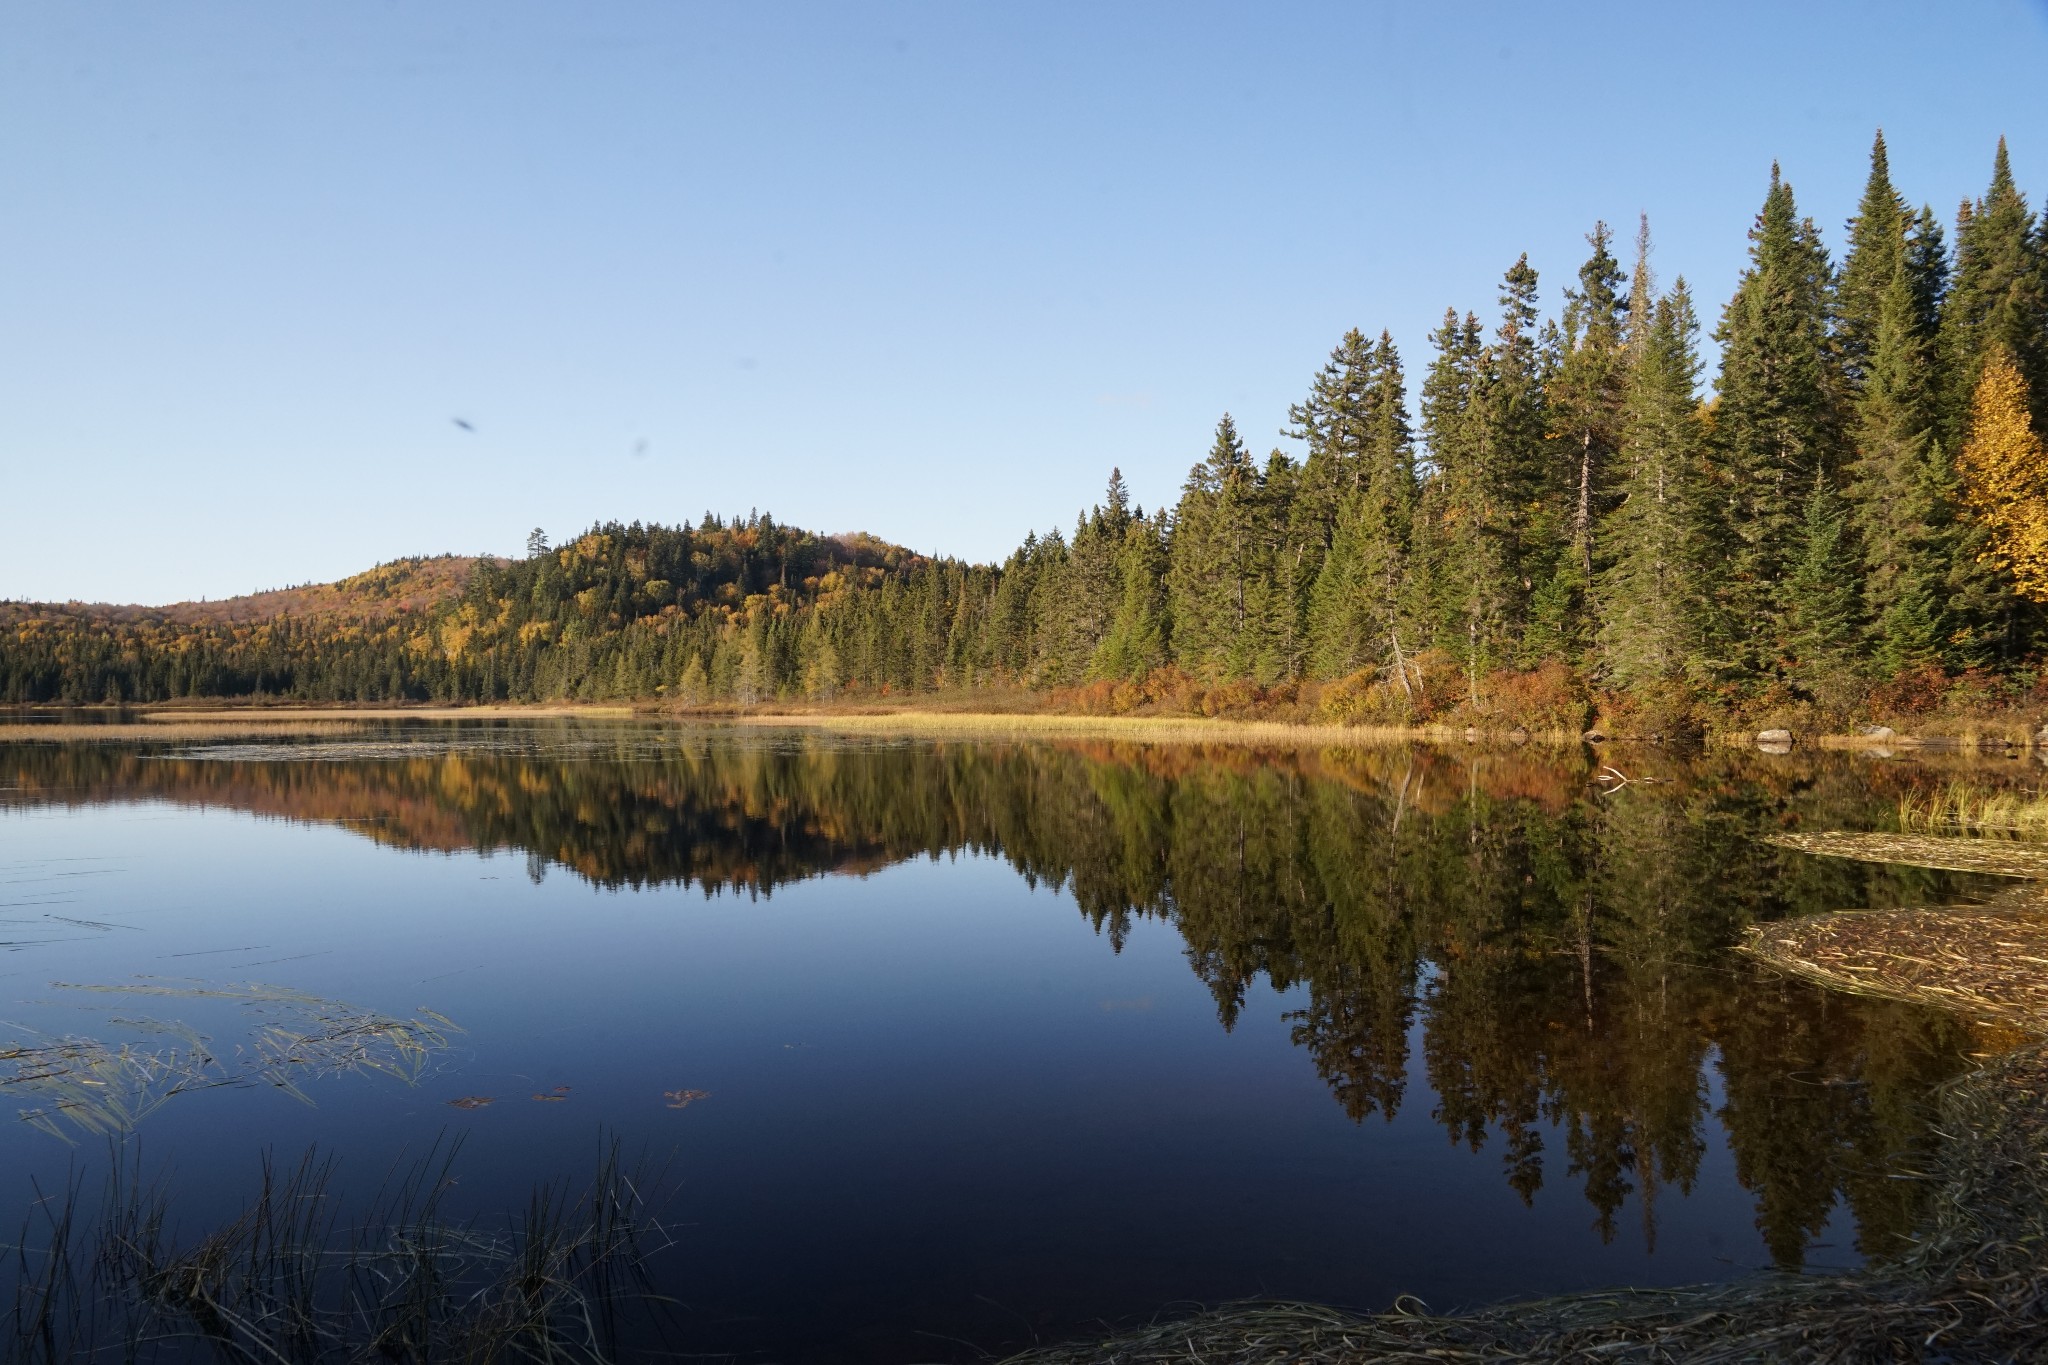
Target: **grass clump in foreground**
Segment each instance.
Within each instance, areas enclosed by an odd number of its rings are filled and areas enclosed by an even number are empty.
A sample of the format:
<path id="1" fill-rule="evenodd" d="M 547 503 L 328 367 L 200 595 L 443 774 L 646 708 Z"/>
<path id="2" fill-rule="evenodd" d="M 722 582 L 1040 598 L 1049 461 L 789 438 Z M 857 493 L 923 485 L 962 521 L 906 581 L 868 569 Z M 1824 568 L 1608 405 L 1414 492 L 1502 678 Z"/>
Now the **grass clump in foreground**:
<path id="1" fill-rule="evenodd" d="M 1431 1315 L 1420 1305 L 1372 1316 L 1298 1304 L 1243 1304 L 1102 1339 L 1034 1350 L 1011 1358 L 1011 1365 L 1278 1365 L 1282 1362 L 1700 1362 L 1963 1362 L 2038 1359 L 2048 1335 L 2048 1045 L 2048 903 L 2038 879 L 2048 878 L 2048 849 L 1978 838 L 1833 833 L 1774 837 L 1771 842 L 1809 852 L 2036 879 L 1990 905 L 1841 913 L 1757 927 L 1744 951 L 1782 970 L 1841 990 L 1946 1006 L 2001 1029 L 2019 1046 L 1945 1090 L 1938 1129 L 1948 1137 L 1931 1172 L 1900 1175 L 1933 1182 L 1933 1211 L 1909 1254 L 1848 1275 L 1762 1275 L 1725 1285 L 1577 1294 L 1454 1316 Z"/>
<path id="2" fill-rule="evenodd" d="M 98 1205 L 88 1205 L 78 1181 L 32 1205 L 19 1245 L 10 1249 L 11 1297 L 0 1298 L 0 1360 L 16 1365 L 103 1361 L 162 1362 L 197 1360 L 325 1365 L 536 1360 L 573 1365 L 616 1359 L 618 1343 L 637 1330 L 658 1327 L 659 1301 L 648 1291 L 643 1260 L 669 1243 L 642 1195 L 665 1177 L 622 1165 L 617 1140 L 602 1143 L 596 1175 L 579 1195 L 555 1184 L 535 1189 L 525 1210 L 496 1228 L 451 1219 L 443 1207 L 460 1141 L 432 1151 L 370 1198 L 351 1222 L 333 1189 L 335 1163 L 311 1152 L 288 1169 L 265 1159 L 259 1193 L 239 1215 L 204 1237 L 179 1239 L 162 1185 L 144 1186 L 137 1161 L 117 1152 Z"/>

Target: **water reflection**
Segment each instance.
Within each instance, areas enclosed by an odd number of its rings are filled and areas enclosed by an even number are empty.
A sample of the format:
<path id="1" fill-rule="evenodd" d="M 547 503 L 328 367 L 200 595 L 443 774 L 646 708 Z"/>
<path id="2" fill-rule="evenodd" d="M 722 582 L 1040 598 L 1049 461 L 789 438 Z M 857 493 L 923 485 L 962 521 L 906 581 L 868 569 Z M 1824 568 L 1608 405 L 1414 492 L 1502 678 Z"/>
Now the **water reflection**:
<path id="1" fill-rule="evenodd" d="M 341 826 L 389 847 L 420 850 L 525 850 L 535 880 L 560 867 L 605 888 L 679 884 L 765 896 L 794 880 L 973 850 L 1002 856 L 1032 883 L 1064 888 L 1114 950 L 1143 917 L 1171 923 L 1228 1030 L 1257 982 L 1304 990 L 1291 1035 L 1347 1115 L 1361 1123 L 1424 1103 L 1451 1142 L 1497 1155 L 1502 1178 L 1526 1201 L 1556 1181 L 1580 1190 L 1605 1242 L 1633 1193 L 1652 1241 L 1660 1191 L 1692 1189 L 1715 1123 L 1724 1129 L 1767 1246 L 1781 1266 L 1800 1266 L 1839 1201 L 1853 1210 L 1864 1253 L 1896 1249 L 1920 1216 L 1921 1186 L 1895 1177 L 1926 1159 L 1929 1089 L 1958 1069 L 1972 1042 L 1958 1023 L 1912 1008 L 1831 997 L 1748 967 L 1727 949 L 1756 920 L 1864 904 L 1942 903 L 1968 889 L 1954 875 L 1805 858 L 1756 841 L 1760 829 L 1869 823 L 1888 801 L 1886 769 L 1835 762 L 1669 761 L 1653 774 L 1675 780 L 1602 794 L 1577 756 L 1401 750 L 1313 754 L 1075 744 L 848 744 L 624 727 L 612 730 L 400 732 L 354 747 L 149 751 L 105 745 L 0 745 L 0 800 L 20 804 L 161 800 Z"/>

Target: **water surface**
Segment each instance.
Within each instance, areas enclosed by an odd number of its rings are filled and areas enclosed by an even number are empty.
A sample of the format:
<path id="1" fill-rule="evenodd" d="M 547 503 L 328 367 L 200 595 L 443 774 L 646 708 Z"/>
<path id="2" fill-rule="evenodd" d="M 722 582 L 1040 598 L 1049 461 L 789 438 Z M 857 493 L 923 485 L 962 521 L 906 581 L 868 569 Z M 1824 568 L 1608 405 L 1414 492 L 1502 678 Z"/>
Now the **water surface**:
<path id="1" fill-rule="evenodd" d="M 175 1024 L 226 1053 L 291 1005 L 247 998 L 250 982 L 405 1019 L 445 1017 L 461 1027 L 415 1081 L 354 1073 L 172 1094 L 124 1135 L 174 1182 L 180 1215 L 201 1226 L 247 1194 L 259 1154 L 320 1144 L 365 1183 L 444 1134 L 461 1134 L 459 1202 L 479 1218 L 520 1206 L 533 1183 L 587 1172 L 603 1131 L 675 1159 L 665 1216 L 678 1240 L 650 1269 L 680 1305 L 667 1348 L 760 1360 L 879 1361 L 967 1358 L 1226 1298 L 1277 1295 L 1376 1309 L 1409 1292 L 1441 1310 L 1587 1287 L 1717 1280 L 1763 1267 L 1834 1268 L 1897 1249 L 1919 1216 L 1932 1089 L 1968 1065 L 1968 1033 L 1931 1012 L 1825 994 L 1751 967 L 1729 949 L 1750 922 L 1854 906 L 1948 902 L 1987 893 L 1986 880 L 1801 857 L 1757 841 L 1762 831 L 1875 824 L 1912 770 L 1863 759 L 1636 759 L 1649 782 L 1601 795 L 1581 754 L 1390 749 L 1328 754 L 1090 744 L 882 741 L 615 722 L 381 724 L 355 738 L 189 745 L 0 743 L 0 1040 L 68 1036 L 145 1045 Z M 17 1200 L 107 1159 L 103 1144 L 16 1087 L 0 1086 L 0 1116 L 41 1108 L 44 1123 L 0 1122 L 0 1194 Z"/>

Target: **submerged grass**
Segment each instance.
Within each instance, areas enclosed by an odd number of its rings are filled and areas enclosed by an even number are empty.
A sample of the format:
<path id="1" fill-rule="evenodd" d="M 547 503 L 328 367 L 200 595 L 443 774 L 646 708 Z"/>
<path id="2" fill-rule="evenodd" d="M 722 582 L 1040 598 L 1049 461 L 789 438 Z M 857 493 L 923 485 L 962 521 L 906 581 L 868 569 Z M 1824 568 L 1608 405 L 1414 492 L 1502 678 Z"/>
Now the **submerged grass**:
<path id="1" fill-rule="evenodd" d="M 524 1209 L 496 1228 L 452 1219 L 445 1206 L 460 1143 L 437 1145 L 403 1174 L 394 1172 L 353 1218 L 333 1188 L 336 1164 L 313 1151 L 289 1168 L 265 1158 L 258 1194 L 239 1214 L 205 1235 L 183 1239 L 175 1232 L 165 1186 L 143 1182 L 139 1157 L 115 1150 L 106 1187 L 93 1205 L 77 1180 L 35 1202 L 1 1277 L 11 1272 L 11 1296 L 0 1301 L 0 1360 L 19 1365 L 54 1365 L 58 1362 L 211 1360 L 288 1363 L 552 1361 L 573 1365 L 612 1359 L 621 1333 L 659 1315 L 661 1301 L 649 1291 L 642 1261 L 668 1243 L 644 1196 L 665 1187 L 666 1173 L 626 1168 L 614 1139 L 601 1142 L 595 1179 L 578 1194 L 559 1184 L 536 1188 Z"/>
<path id="2" fill-rule="evenodd" d="M 79 1135 L 113 1135 L 126 1132 L 175 1095 L 212 1088 L 270 1086 L 310 1104 L 300 1082 L 347 1073 L 387 1075 L 412 1085 L 457 1027 L 443 1016 L 424 1008 L 406 1020 L 284 988 L 258 985 L 211 986 L 142 978 L 132 983 L 105 986 L 53 983 L 56 989 L 100 994 L 227 1001 L 256 1021 L 245 1041 L 225 1049 L 183 1023 L 143 1018 L 117 1021 L 150 1041 L 111 1042 L 78 1036 L 30 1036 L 0 1043 L 0 1097 L 28 1102 L 19 1119 L 67 1142 Z"/>

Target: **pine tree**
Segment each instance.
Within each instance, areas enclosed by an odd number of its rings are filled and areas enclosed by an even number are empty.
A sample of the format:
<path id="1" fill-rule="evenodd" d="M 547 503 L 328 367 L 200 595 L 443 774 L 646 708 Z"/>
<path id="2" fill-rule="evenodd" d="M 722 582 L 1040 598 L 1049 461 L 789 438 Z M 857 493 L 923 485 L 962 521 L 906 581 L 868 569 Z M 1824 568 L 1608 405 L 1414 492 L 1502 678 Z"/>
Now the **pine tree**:
<path id="1" fill-rule="evenodd" d="M 1800 552 L 1802 505 L 1813 488 L 1834 478 L 1842 455 L 1836 386 L 1829 362 L 1828 314 L 1832 271 L 1810 221 L 1799 219 L 1791 189 L 1774 164 L 1767 198 L 1751 232 L 1750 262 L 1715 334 L 1723 349 L 1715 420 L 1719 463 L 1726 492 L 1726 527 L 1738 621 L 1744 621 L 1751 666 L 1763 666 L 1774 649 L 1770 635 L 1784 620 L 1784 581 Z"/>
<path id="2" fill-rule="evenodd" d="M 1939 355 L 1946 376 L 1939 432 L 1948 449 L 1958 448 L 1969 427 L 1978 380 L 1988 356 L 2000 347 L 2009 353 L 2037 400 L 2048 384 L 2048 281 L 2044 281 L 2043 251 L 2034 219 L 2012 176 L 2004 138 L 1999 139 L 1992 179 L 1984 198 L 1963 207 L 1958 216 L 1954 277 L 1942 308 Z M 2036 423 L 2043 419 L 2045 406 L 2035 411 Z"/>
<path id="3" fill-rule="evenodd" d="M 1682 277 L 1639 331 L 1640 350 L 1628 376 L 1617 461 L 1623 473 L 1619 501 L 1603 530 L 1603 554 L 1595 589 L 1600 621 L 1598 640 L 1603 673 L 1616 685 L 1631 687 L 1673 679 L 1706 667 L 1711 624 L 1707 542 L 1699 465 L 1707 434 L 1698 406 L 1697 319 Z"/>
<path id="4" fill-rule="evenodd" d="M 1985 360 L 1973 403 L 1969 433 L 1959 461 L 1965 502 L 1989 533 L 1988 555 L 2009 569 L 2018 592 L 2033 602 L 2048 602 L 2048 452 L 2032 424 L 2028 386 L 2013 355 L 2000 346 Z"/>

